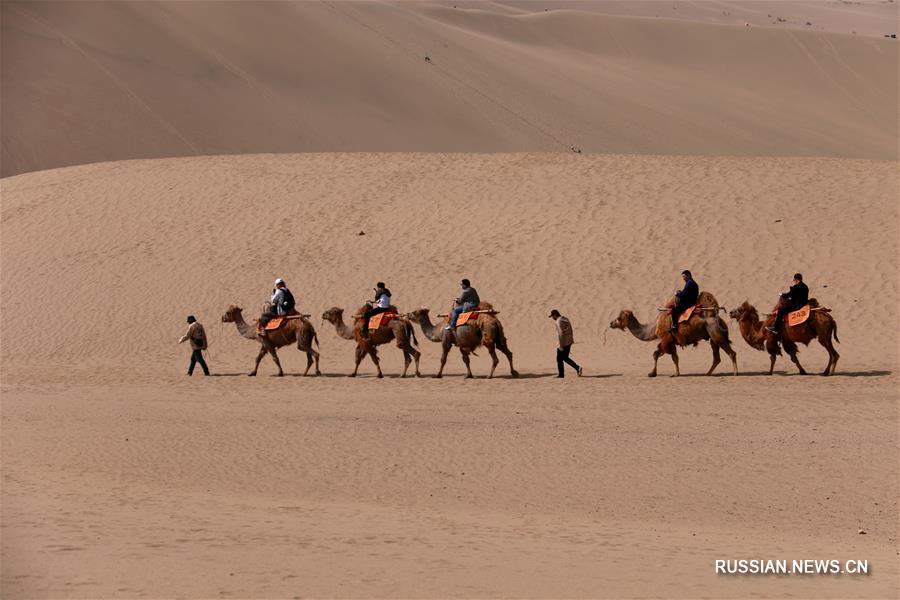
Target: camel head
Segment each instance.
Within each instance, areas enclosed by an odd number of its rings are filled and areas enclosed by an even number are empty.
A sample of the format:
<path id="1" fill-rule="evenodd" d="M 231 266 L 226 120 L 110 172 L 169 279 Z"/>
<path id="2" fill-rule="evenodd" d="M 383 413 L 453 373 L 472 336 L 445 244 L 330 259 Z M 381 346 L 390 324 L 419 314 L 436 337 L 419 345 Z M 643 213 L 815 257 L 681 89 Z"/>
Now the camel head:
<path id="1" fill-rule="evenodd" d="M 405 318 L 420 323 L 427 318 L 430 312 L 428 308 L 418 308 L 409 313 L 405 314 Z"/>
<path id="2" fill-rule="evenodd" d="M 632 311 L 625 309 L 627 310 L 622 310 L 616 319 L 610 322 L 610 328 L 624 330 L 628 328 L 628 323 L 633 317 Z"/>
<path id="3" fill-rule="evenodd" d="M 730 311 L 729 316 L 733 319 L 735 319 L 740 322 L 746 319 L 758 319 L 758 313 L 755 307 L 751 306 L 748 301 L 744 301 L 740 306 Z"/>
<path id="4" fill-rule="evenodd" d="M 322 317 L 323 321 L 327 321 L 330 323 L 335 325 L 342 320 L 344 309 L 337 307 L 332 307 L 323 312 Z"/>
<path id="5" fill-rule="evenodd" d="M 231 323 L 236 321 L 238 317 L 240 317 L 242 309 L 239 307 L 234 305 L 230 305 L 227 309 L 225 313 L 222 317 L 222 322 L 227 323 Z"/>

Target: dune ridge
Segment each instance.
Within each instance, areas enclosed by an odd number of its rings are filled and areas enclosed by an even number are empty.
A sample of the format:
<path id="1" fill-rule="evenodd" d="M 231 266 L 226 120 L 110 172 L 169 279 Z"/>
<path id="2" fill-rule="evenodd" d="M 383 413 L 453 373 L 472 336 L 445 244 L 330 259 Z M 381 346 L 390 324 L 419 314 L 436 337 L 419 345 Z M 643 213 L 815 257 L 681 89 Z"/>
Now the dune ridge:
<path id="1" fill-rule="evenodd" d="M 196 155 L 270 152 L 377 151 L 475 152 L 568 151 L 572 146 L 585 152 L 708 155 L 786 155 L 897 159 L 898 41 L 823 31 L 735 26 L 711 19 L 703 9 L 687 5 L 682 12 L 700 12 L 692 19 L 642 17 L 645 10 L 614 3 L 542 12 L 531 3 L 460 5 L 445 3 L 275 2 L 264 7 L 252 2 L 67 3 L 10 1 L 2 4 L 2 114 L 0 175 L 111 160 Z M 874 10 L 876 22 L 886 22 L 883 5 L 862 5 L 860 11 Z"/>

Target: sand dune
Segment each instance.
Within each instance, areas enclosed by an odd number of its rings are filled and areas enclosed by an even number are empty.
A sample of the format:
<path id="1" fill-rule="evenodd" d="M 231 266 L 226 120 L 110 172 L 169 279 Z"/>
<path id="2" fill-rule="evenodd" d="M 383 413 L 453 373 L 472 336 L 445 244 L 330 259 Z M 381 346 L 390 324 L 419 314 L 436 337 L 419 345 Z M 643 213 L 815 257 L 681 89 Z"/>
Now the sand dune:
<path id="1" fill-rule="evenodd" d="M 188 312 L 210 325 L 217 362 L 225 370 L 247 367 L 254 348 L 218 320 L 230 302 L 257 312 L 278 275 L 289 281 L 302 309 L 318 317 L 326 307 L 359 307 L 377 280 L 389 281 L 401 310 L 427 305 L 435 312 L 446 309 L 464 275 L 502 311 L 514 351 L 525 368 L 547 368 L 554 340 L 546 313 L 556 305 L 573 319 L 579 331 L 578 353 L 600 370 L 644 371 L 652 348 L 623 333 L 608 331 L 608 322 L 622 308 L 632 308 L 644 320 L 677 285 L 681 268 L 691 267 L 700 283 L 728 307 L 747 299 L 768 310 L 797 269 L 806 274 L 815 296 L 833 309 L 840 326 L 843 370 L 893 367 L 897 363 L 898 273 L 859 266 L 893 264 L 898 250 L 897 163 L 860 160 L 546 155 L 297 155 L 179 159 L 105 163 L 3 179 L 3 365 L 63 364 L 133 370 L 133 353 L 141 355 L 142 371 L 180 369 L 184 357 L 170 345 Z M 37 290 L 67 307 L 45 315 L 44 325 L 56 331 L 50 339 L 36 339 L 12 317 L 31 313 Z M 325 371 L 345 372 L 351 363 L 352 347 L 321 326 Z M 739 343 L 742 364 L 750 370 L 767 365 L 767 358 Z M 708 359 L 708 350 L 689 351 L 688 371 L 700 372 Z M 825 353 L 817 347 L 806 353 L 814 364 Z M 301 356 L 288 351 L 286 362 L 294 369 Z M 434 372 L 436 346 L 424 364 Z M 390 366 L 400 359 L 390 350 L 383 352 Z"/>
<path id="2" fill-rule="evenodd" d="M 208 154 L 328 151 L 433 151 L 442 152 L 567 151 L 572 145 L 587 152 L 728 155 L 788 155 L 896 159 L 898 41 L 832 32 L 831 23 L 856 23 L 869 33 L 896 24 L 897 8 L 894 4 L 828 5 L 773 3 L 795 23 L 806 10 L 826 32 L 777 27 L 736 27 L 732 23 L 761 8 L 751 3 L 737 9 L 729 3 L 666 4 L 673 18 L 655 18 L 656 3 L 591 3 L 545 12 L 532 3 L 457 5 L 450 3 L 288 3 L 200 2 L 129 3 L 3 2 L 2 11 L 2 175 L 108 160 Z"/>

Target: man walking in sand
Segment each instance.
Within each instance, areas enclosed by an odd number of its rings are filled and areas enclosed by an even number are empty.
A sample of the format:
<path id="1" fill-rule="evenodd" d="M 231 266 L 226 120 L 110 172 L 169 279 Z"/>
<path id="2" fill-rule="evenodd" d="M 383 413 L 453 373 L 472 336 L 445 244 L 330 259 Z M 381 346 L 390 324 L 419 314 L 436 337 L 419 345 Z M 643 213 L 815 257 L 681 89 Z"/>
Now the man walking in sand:
<path id="1" fill-rule="evenodd" d="M 193 315 L 188 315 L 187 320 L 189 326 L 185 335 L 180 338 L 179 344 L 189 340 L 192 351 L 190 365 L 186 375 L 192 376 L 195 365 L 199 363 L 205 376 L 211 375 L 201 352 L 207 349 L 207 340 L 203 326 L 196 319 Z"/>
<path id="2" fill-rule="evenodd" d="M 581 376 L 583 372 L 582 367 L 569 357 L 571 347 L 574 342 L 573 328 L 568 318 L 561 315 L 557 309 L 553 309 L 549 316 L 556 322 L 556 326 L 558 337 L 558 345 L 556 358 L 558 369 L 558 378 L 564 378 L 564 363 L 569 365 L 576 370 L 577 375 Z"/>

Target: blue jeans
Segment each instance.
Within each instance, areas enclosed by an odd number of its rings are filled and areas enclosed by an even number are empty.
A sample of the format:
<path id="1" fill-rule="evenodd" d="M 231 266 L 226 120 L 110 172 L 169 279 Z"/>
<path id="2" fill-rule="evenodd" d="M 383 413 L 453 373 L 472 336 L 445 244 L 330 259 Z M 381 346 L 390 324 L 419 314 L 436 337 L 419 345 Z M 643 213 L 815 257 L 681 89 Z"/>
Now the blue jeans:
<path id="1" fill-rule="evenodd" d="M 199 363 L 205 375 L 209 375 L 210 374 L 206 363 L 202 355 L 202 350 L 193 350 L 191 356 L 190 365 L 187 374 L 190 376 L 193 372 L 196 364 Z"/>
<path id="2" fill-rule="evenodd" d="M 459 315 L 465 312 L 475 310 L 476 306 L 475 306 L 470 303 L 466 303 L 451 310 L 450 327 L 455 329 Z"/>

